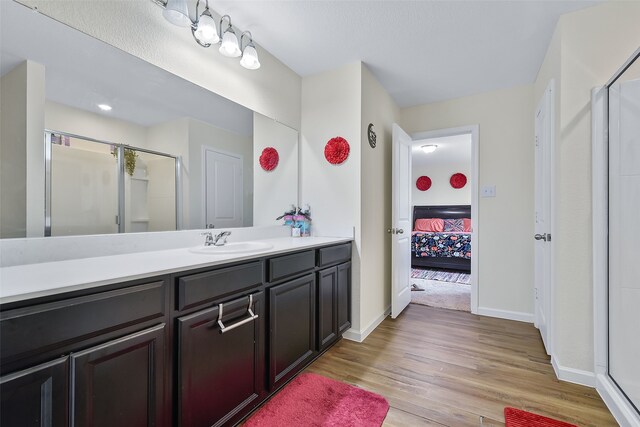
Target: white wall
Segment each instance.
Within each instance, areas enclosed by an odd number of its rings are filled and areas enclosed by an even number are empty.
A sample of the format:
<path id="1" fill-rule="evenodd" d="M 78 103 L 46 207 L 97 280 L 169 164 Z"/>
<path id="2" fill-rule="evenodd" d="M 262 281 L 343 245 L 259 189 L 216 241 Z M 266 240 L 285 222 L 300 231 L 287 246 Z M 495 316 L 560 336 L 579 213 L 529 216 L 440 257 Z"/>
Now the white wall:
<path id="1" fill-rule="evenodd" d="M 253 225 L 258 226 L 283 224 L 275 219 L 292 205 L 298 205 L 298 168 L 299 148 L 297 131 L 258 113 L 254 113 L 253 128 L 253 174 L 254 178 L 253 205 Z M 261 168 L 259 161 L 260 156 L 265 147 L 274 147 L 279 153 L 279 163 L 273 171 L 266 171 Z"/>
<path id="2" fill-rule="evenodd" d="M 361 65 L 358 61 L 338 69 L 303 78 L 302 87 L 302 114 L 300 138 L 301 162 L 301 204 L 310 203 L 312 220 L 312 235 L 335 235 L 336 230 L 343 230 L 355 226 L 355 242 L 352 258 L 352 328 L 360 329 L 360 290 L 361 212 L 361 178 Z M 345 138 L 350 143 L 350 155 L 342 165 L 333 165 L 327 162 L 324 156 L 324 147 L 329 140 L 337 135 Z"/>
<path id="3" fill-rule="evenodd" d="M 515 314 L 522 318 L 531 318 L 534 306 L 533 291 L 533 249 L 534 213 L 533 182 L 534 170 L 533 86 L 529 85 L 409 108 L 401 110 L 401 124 L 406 131 L 411 133 L 479 124 L 479 185 L 496 185 L 496 198 L 479 198 L 477 223 L 480 242 L 476 253 L 479 259 L 479 309 L 497 310 L 503 314 Z"/>
<path id="4" fill-rule="evenodd" d="M 593 282 L 591 266 L 592 249 L 591 218 L 591 133 L 590 94 L 593 87 L 602 86 L 640 45 L 640 2 L 606 2 L 600 5 L 562 16 L 557 26 L 555 35 L 535 84 L 537 101 L 551 77 L 555 78 L 557 92 L 556 99 L 557 117 L 556 140 L 556 255 L 554 262 L 556 267 L 555 282 L 555 357 L 560 366 L 593 373 Z"/>
<path id="5" fill-rule="evenodd" d="M 391 224 L 391 192 L 392 124 L 399 121 L 400 110 L 390 96 L 365 65 L 362 65 L 362 84 L 361 105 L 362 111 L 361 128 L 361 218 L 361 264 L 360 299 L 361 303 L 360 318 L 360 331 L 364 331 L 377 321 L 390 306 L 391 302 L 391 243 L 390 236 L 386 231 Z M 376 148 L 370 148 L 368 141 L 367 130 L 369 123 L 373 123 L 377 136 Z"/>
<path id="6" fill-rule="evenodd" d="M 44 167 L 43 132 L 44 122 L 45 70 L 43 65 L 30 61 L 25 61 L 2 77 L 0 90 L 2 94 L 0 108 L 1 112 L 0 155 L 0 238 L 19 237 L 35 237 L 44 235 Z"/>
<path id="7" fill-rule="evenodd" d="M 181 157 L 182 166 L 181 171 L 182 192 L 181 197 L 183 209 L 182 210 L 182 223 L 178 228 L 185 229 L 193 228 L 190 223 L 190 214 L 191 210 L 190 203 L 191 199 L 190 186 L 191 178 L 189 164 L 190 166 L 189 147 L 189 118 L 181 118 L 152 126 L 147 128 L 146 141 L 147 148 L 169 154 Z"/>
<path id="8" fill-rule="evenodd" d="M 417 161 L 415 152 L 412 161 L 412 205 L 471 205 L 471 161 L 453 162 L 443 162 L 438 159 L 437 150 L 429 155 L 429 159 L 425 161 Z M 458 189 L 453 188 L 450 184 L 450 177 L 455 173 L 462 173 L 466 175 L 468 180 L 466 185 L 462 188 Z M 432 186 L 426 191 L 419 190 L 416 185 L 416 180 L 423 175 L 428 176 L 432 181 Z M 471 145 L 469 142 L 469 157 L 471 153 Z"/>
<path id="9" fill-rule="evenodd" d="M 164 231 L 176 229 L 176 209 L 166 208 L 175 206 L 175 163 L 173 159 L 165 157 L 149 155 L 145 155 L 145 159 L 147 166 L 147 172 L 149 180 L 147 186 L 147 203 L 149 215 L 148 231 Z"/>
<path id="10" fill-rule="evenodd" d="M 162 17 L 162 8 L 148 0 L 128 1 L 94 0 L 90 1 L 63 0 L 18 0 L 31 7 L 37 7 L 40 12 L 121 49 L 255 111 L 298 129 L 300 125 L 301 103 L 301 77 L 257 45 L 262 67 L 256 71 L 247 70 L 239 65 L 239 61 L 226 58 L 215 51 L 215 47 L 204 49 L 196 44 L 189 29 L 173 26 Z M 212 11 L 217 8 L 213 2 Z M 193 7 L 191 13 L 196 14 Z"/>
<path id="11" fill-rule="evenodd" d="M 355 239 L 352 262 L 352 326 L 350 337 L 360 339 L 382 320 L 390 305 L 391 274 L 390 241 L 386 232 L 391 220 L 391 125 L 399 119 L 399 109 L 389 95 L 366 67 L 359 62 L 303 79 L 301 143 L 301 203 L 310 203 L 312 211 L 312 233 L 331 235 L 354 227 Z M 349 142 L 351 150 L 348 159 L 341 165 L 330 165 L 324 157 L 324 147 L 328 140 L 339 135 Z M 377 137 L 376 149 L 369 147 L 367 131 L 368 124 L 373 122 Z"/>
<path id="12" fill-rule="evenodd" d="M 147 129 L 142 126 L 111 117 L 107 114 L 94 113 L 47 100 L 45 104 L 45 127 L 50 130 L 70 133 L 103 141 L 129 145 L 142 148 L 147 148 Z"/>

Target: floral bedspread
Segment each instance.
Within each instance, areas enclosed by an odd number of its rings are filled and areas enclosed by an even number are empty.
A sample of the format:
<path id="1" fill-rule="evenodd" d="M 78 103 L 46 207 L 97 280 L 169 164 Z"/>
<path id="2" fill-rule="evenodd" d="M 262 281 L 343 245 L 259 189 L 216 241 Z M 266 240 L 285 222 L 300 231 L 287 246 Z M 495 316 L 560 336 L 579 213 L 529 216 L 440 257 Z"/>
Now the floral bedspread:
<path id="1" fill-rule="evenodd" d="M 471 233 L 451 232 L 414 232 L 412 238 L 412 249 L 415 253 L 415 257 L 454 257 L 467 259 L 471 259 Z"/>

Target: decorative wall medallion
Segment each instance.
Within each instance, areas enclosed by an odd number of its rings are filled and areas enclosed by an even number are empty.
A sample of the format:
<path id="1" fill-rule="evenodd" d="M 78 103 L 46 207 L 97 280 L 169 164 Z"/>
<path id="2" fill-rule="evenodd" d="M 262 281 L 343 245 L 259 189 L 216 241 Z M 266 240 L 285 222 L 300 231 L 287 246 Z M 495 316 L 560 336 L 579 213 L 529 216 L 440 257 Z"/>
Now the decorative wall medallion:
<path id="1" fill-rule="evenodd" d="M 267 171 L 271 171 L 275 169 L 279 162 L 279 156 L 278 152 L 275 148 L 271 147 L 264 148 L 260 157 L 259 162 L 263 170 Z"/>
<path id="2" fill-rule="evenodd" d="M 324 153 L 326 160 L 330 163 L 336 165 L 343 163 L 348 157 L 350 151 L 350 147 L 348 142 L 343 138 L 338 136 L 329 140 L 325 146 Z"/>
<path id="3" fill-rule="evenodd" d="M 418 190 L 422 191 L 426 191 L 430 188 L 432 184 L 432 180 L 427 176 L 421 176 L 417 179 L 416 184 L 416 186 Z"/>
<path id="4" fill-rule="evenodd" d="M 464 174 L 460 173 L 456 173 L 452 175 L 450 179 L 450 183 L 453 188 L 458 189 L 462 188 L 466 185 L 467 181 L 467 177 Z"/>
<path id="5" fill-rule="evenodd" d="M 371 122 L 368 126 L 367 135 L 368 133 L 368 140 L 371 147 L 371 148 L 375 148 L 376 146 L 377 140 L 377 136 L 373 128 L 374 125 Z"/>

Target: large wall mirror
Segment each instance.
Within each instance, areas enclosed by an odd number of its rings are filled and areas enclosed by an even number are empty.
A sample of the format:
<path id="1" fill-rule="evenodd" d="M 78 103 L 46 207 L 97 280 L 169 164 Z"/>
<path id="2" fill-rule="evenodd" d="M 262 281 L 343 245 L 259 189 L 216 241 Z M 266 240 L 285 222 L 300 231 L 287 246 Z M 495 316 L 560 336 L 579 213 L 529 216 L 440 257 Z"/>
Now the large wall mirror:
<path id="1" fill-rule="evenodd" d="M 0 238 L 98 234 L 275 225 L 277 215 L 298 202 L 298 132 L 129 54 L 12 1 L 1 1 L 0 6 L 0 94 Z M 259 157 L 266 147 L 274 147 L 280 156 L 276 168 L 267 172 L 260 166 Z"/>

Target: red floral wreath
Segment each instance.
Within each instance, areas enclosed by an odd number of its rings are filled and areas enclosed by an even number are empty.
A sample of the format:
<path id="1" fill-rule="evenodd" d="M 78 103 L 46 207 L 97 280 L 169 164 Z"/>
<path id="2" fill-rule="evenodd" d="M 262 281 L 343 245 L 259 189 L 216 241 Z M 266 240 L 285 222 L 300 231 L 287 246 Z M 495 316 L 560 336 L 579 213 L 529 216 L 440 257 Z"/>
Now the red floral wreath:
<path id="1" fill-rule="evenodd" d="M 325 146 L 324 153 L 326 160 L 330 163 L 335 165 L 343 163 L 348 157 L 350 151 L 350 147 L 348 142 L 344 138 L 340 137 L 336 137 L 329 140 Z"/>
<path id="2" fill-rule="evenodd" d="M 467 178 L 464 174 L 460 173 L 456 173 L 451 176 L 450 181 L 451 186 L 455 189 L 459 189 L 464 187 L 465 186 L 467 182 Z"/>
<path id="3" fill-rule="evenodd" d="M 417 179 L 416 183 L 416 187 L 421 191 L 426 191 L 430 188 L 432 184 L 432 180 L 427 176 L 421 176 Z"/>
<path id="4" fill-rule="evenodd" d="M 275 169 L 279 162 L 279 155 L 276 149 L 272 147 L 267 147 L 263 150 L 259 160 L 259 162 L 263 170 L 267 171 L 271 171 Z"/>

